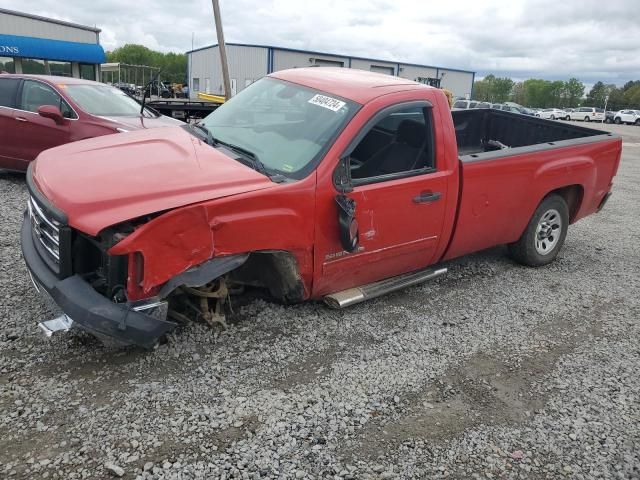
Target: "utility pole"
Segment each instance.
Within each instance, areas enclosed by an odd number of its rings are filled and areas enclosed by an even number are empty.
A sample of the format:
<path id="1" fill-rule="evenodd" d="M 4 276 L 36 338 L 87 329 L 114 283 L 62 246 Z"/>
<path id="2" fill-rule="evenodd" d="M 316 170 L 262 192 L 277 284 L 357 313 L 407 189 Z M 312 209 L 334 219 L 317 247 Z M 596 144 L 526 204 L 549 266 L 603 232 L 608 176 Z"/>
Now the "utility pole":
<path id="1" fill-rule="evenodd" d="M 221 62 L 223 79 L 225 92 L 225 99 L 228 100 L 231 96 L 231 91 L 229 74 L 226 51 L 219 4 L 219 0 L 212 0 L 216 30 L 219 50 Z"/>

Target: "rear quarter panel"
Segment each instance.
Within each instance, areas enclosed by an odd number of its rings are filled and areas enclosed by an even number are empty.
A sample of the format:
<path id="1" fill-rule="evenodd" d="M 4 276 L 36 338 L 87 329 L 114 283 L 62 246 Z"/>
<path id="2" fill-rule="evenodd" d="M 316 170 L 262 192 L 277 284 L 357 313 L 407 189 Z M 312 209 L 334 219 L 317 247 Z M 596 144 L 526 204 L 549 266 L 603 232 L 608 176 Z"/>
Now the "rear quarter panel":
<path id="1" fill-rule="evenodd" d="M 580 186 L 582 193 L 578 206 L 571 219 L 572 223 L 596 211 L 605 194 L 609 191 L 620 160 L 621 142 L 619 138 L 612 137 L 582 144 L 548 149 L 484 160 L 461 162 L 461 196 L 456 229 L 449 248 L 443 259 L 446 260 L 494 246 L 514 242 L 521 236 L 535 210 L 544 197 L 555 190 L 572 185 Z"/>

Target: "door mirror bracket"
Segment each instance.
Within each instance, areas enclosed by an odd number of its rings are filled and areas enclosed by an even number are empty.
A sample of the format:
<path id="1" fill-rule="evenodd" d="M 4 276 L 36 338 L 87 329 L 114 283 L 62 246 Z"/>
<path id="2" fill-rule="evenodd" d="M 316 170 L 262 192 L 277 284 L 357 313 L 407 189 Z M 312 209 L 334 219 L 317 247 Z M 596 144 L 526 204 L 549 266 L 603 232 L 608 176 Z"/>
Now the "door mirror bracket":
<path id="1" fill-rule="evenodd" d="M 340 159 L 338 165 L 334 171 L 333 178 L 333 182 L 336 189 L 342 194 L 349 193 L 353 190 L 351 182 L 351 178 L 349 160 L 349 156 L 345 156 Z"/>
<path id="2" fill-rule="evenodd" d="M 338 220 L 341 244 L 344 250 L 351 253 L 357 249 L 359 242 L 359 230 L 357 220 L 355 216 L 356 212 L 356 201 L 342 194 L 336 195 L 335 199 L 338 206 Z"/>

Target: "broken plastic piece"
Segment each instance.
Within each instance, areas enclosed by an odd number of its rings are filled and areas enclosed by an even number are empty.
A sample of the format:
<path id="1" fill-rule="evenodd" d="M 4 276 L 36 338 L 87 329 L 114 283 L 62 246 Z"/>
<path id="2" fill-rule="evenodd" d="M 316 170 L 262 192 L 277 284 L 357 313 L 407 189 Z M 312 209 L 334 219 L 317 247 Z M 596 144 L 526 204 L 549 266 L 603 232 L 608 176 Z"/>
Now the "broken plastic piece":
<path id="1" fill-rule="evenodd" d="M 42 329 L 44 333 L 47 337 L 51 337 L 55 333 L 62 331 L 65 332 L 71 329 L 74 323 L 72 319 L 65 314 L 60 315 L 60 316 L 50 320 L 38 323 L 38 326 Z"/>

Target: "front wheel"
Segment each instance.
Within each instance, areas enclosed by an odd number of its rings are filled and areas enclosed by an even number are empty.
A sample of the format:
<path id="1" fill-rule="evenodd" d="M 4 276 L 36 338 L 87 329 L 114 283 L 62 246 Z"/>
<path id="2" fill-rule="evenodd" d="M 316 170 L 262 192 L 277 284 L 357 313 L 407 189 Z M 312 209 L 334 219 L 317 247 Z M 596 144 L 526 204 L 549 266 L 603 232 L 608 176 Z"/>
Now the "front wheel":
<path id="1" fill-rule="evenodd" d="M 614 123 L 619 125 L 620 123 L 621 125 L 621 118 L 617 117 L 614 119 Z"/>
<path id="2" fill-rule="evenodd" d="M 590 116 L 589 118 L 588 116 L 584 118 L 585 123 L 586 122 L 590 122 Z"/>
<path id="3" fill-rule="evenodd" d="M 551 194 L 544 199 L 537 208 L 524 232 L 518 241 L 508 246 L 511 257 L 521 264 L 535 267 L 549 264 L 556 258 L 565 240 L 569 223 L 569 216 L 568 207 L 564 199 L 556 194 Z"/>
<path id="4" fill-rule="evenodd" d="M 565 118 L 566 121 L 570 121 L 570 117 L 568 114 Z"/>
<path id="5" fill-rule="evenodd" d="M 638 118 L 634 123 L 635 125 L 640 126 L 640 118 Z"/>
<path id="6" fill-rule="evenodd" d="M 555 120 L 555 116 L 553 115 L 551 115 L 550 118 L 551 120 Z"/>

